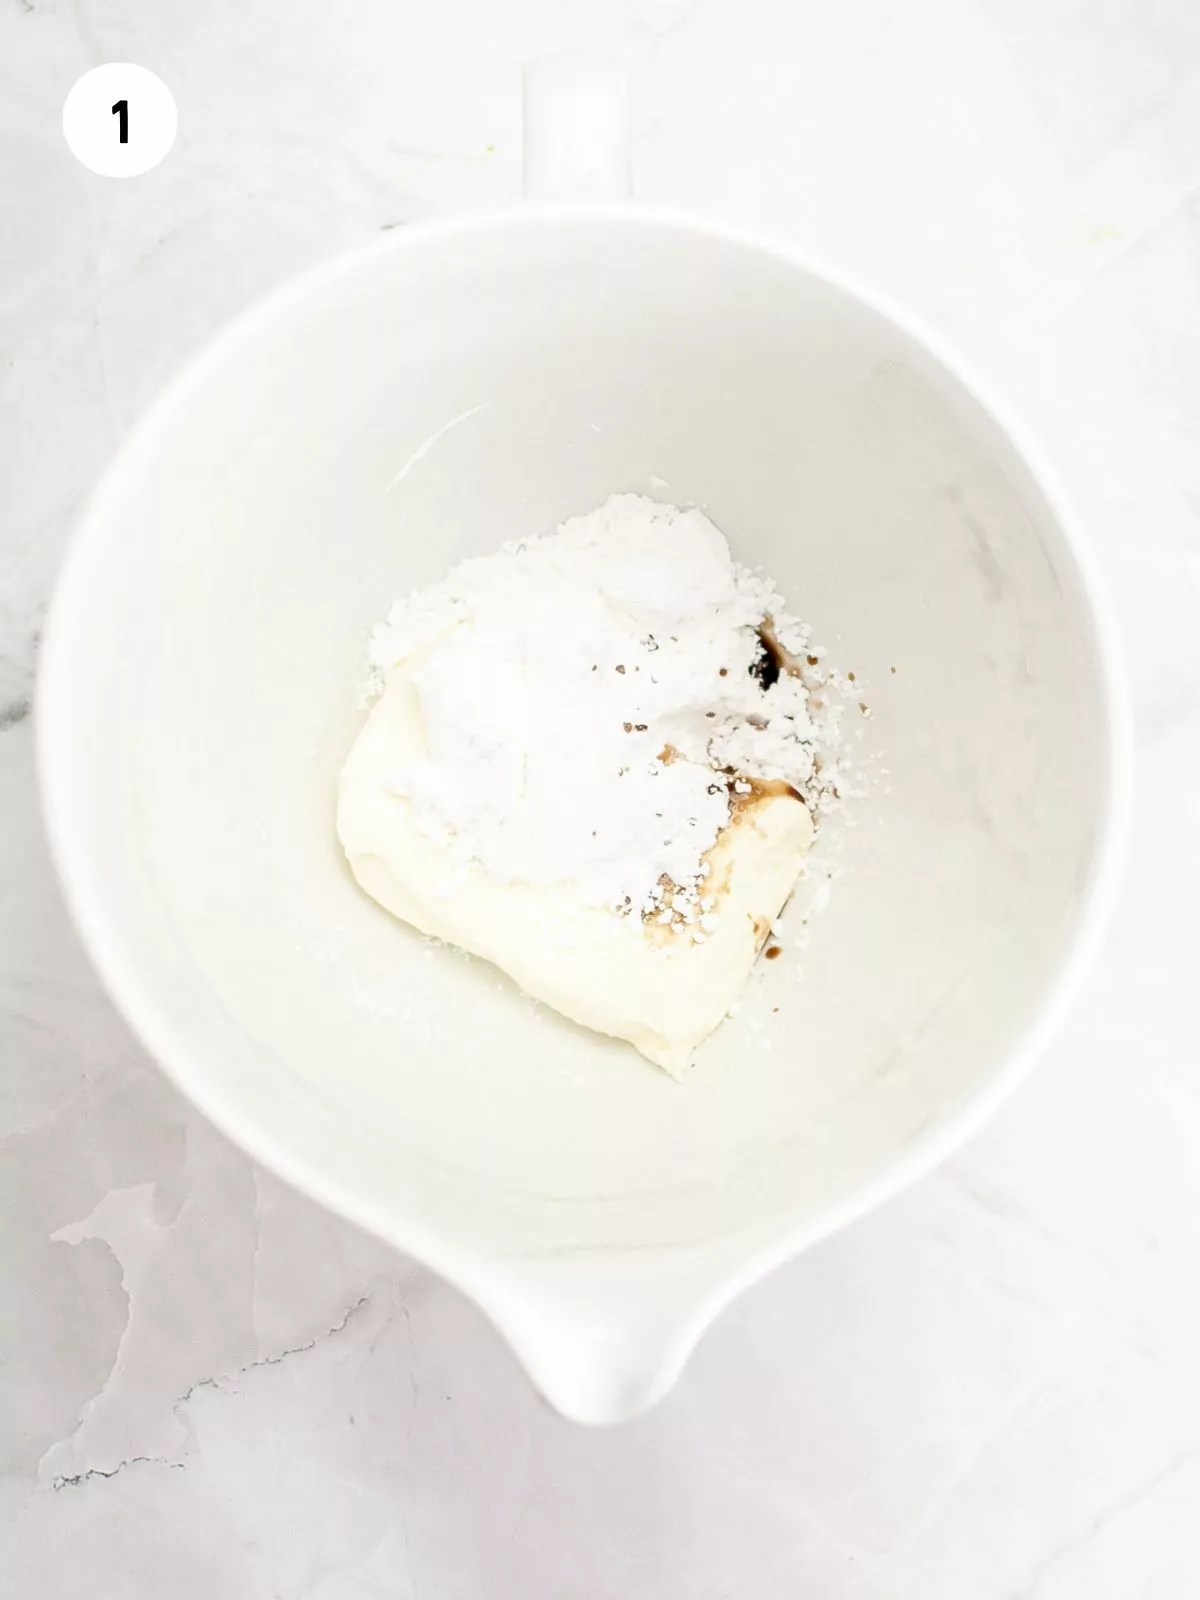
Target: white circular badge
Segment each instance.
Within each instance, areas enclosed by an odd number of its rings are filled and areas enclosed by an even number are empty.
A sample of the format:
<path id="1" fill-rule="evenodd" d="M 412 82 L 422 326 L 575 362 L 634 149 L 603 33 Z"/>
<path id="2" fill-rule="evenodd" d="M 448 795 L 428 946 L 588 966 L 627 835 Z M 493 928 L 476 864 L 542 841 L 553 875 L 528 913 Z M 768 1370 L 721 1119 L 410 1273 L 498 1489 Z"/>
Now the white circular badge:
<path id="1" fill-rule="evenodd" d="M 63 133 L 68 146 L 79 161 L 92 172 L 109 177 L 134 177 L 155 167 L 169 153 L 177 134 L 178 112 L 173 95 L 163 80 L 150 70 L 131 63 L 108 63 L 86 72 L 72 87 L 63 106 Z"/>

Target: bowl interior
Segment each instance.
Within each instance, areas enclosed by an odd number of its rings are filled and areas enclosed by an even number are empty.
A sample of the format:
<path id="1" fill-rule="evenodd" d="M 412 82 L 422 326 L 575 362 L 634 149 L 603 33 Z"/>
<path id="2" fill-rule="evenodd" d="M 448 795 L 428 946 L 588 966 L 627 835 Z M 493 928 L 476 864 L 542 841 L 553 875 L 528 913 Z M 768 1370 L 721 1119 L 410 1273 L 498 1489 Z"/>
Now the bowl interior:
<path id="1" fill-rule="evenodd" d="M 253 1150 L 344 1209 L 433 1259 L 777 1236 L 843 1201 L 993 1084 L 1052 989 L 1082 915 L 1107 802 L 1109 739 L 1096 637 L 1073 559 L 1036 484 L 992 419 L 918 344 L 868 307 L 790 262 L 713 233 L 648 219 L 526 214 L 402 238 L 290 289 L 220 342 L 169 396 L 124 454 L 92 507 L 57 606 L 45 717 L 51 816 L 67 879 L 100 962 L 134 1020 L 184 1088 Z M 334 778 L 357 728 L 365 635 L 393 599 L 459 559 L 594 506 L 616 489 L 704 506 L 744 561 L 764 565 L 864 693 L 863 748 L 876 777 L 833 861 L 841 875 L 807 950 L 763 969 L 740 1016 L 706 1047 L 686 1087 L 525 1000 L 493 968 L 431 946 L 368 903 L 346 872 L 333 833 Z"/>

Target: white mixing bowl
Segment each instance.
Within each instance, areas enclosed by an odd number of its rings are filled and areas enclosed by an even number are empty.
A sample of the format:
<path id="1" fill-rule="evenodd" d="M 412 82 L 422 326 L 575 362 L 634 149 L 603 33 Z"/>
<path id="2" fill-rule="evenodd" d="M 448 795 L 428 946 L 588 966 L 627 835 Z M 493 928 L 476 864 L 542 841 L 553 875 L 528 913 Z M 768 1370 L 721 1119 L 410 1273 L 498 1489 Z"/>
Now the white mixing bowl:
<path id="1" fill-rule="evenodd" d="M 578 1419 L 611 1420 L 645 1406 L 669 1386 L 706 1323 L 740 1286 L 929 1168 L 982 1120 L 1042 1044 L 1075 988 L 1111 887 L 1124 795 L 1125 733 L 1112 650 L 1083 548 L 1031 450 L 926 339 L 827 272 L 757 240 L 660 214 L 603 206 L 520 211 L 412 230 L 310 274 L 243 318 L 177 380 L 121 453 L 86 512 L 53 608 L 40 689 L 41 752 L 48 820 L 66 888 L 97 965 L 128 1018 L 179 1086 L 234 1140 L 301 1188 L 432 1265 L 484 1306 L 553 1404 Z M 742 1015 L 713 1038 L 685 1086 L 525 1000 L 485 965 L 430 947 L 367 900 L 350 879 L 333 833 L 334 779 L 357 730 L 365 634 L 393 600 L 459 559 L 595 506 L 616 489 L 700 504 L 727 534 L 738 558 L 767 568 L 837 661 L 864 682 L 870 744 L 886 770 L 846 838 L 835 897 L 815 926 L 801 985 L 778 960 Z"/>

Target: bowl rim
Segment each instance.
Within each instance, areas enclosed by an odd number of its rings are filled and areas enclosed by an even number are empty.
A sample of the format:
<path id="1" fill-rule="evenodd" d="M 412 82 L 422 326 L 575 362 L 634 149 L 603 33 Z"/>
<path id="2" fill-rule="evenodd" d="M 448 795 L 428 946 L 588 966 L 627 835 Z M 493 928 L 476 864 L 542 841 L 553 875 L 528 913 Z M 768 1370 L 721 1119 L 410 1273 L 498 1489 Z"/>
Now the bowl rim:
<path id="1" fill-rule="evenodd" d="M 77 802 L 69 787 L 74 616 L 86 605 L 89 568 L 104 555 L 108 507 L 130 488 L 192 395 L 251 341 L 258 330 L 368 260 L 419 251 L 432 243 L 502 230 L 582 221 L 673 233 L 735 245 L 805 274 L 874 312 L 925 352 L 974 402 L 1023 464 L 1052 516 L 1078 576 L 1082 609 L 1092 627 L 1106 761 L 1096 789 L 1095 838 L 1087 878 L 1058 965 L 1007 1054 L 955 1109 L 882 1163 L 874 1175 L 841 1200 L 750 1245 L 698 1289 L 687 1315 L 675 1318 L 654 1375 L 631 1410 L 650 1404 L 670 1387 L 706 1326 L 736 1295 L 775 1267 L 884 1202 L 936 1166 L 973 1136 L 1032 1067 L 1078 995 L 1113 911 L 1129 828 L 1132 757 L 1131 717 L 1119 632 L 1095 555 L 1044 451 L 1012 409 L 947 343 L 881 292 L 807 251 L 754 230 L 638 203 L 590 203 L 526 204 L 414 224 L 319 263 L 258 298 L 201 347 L 152 400 L 108 465 L 78 516 L 47 615 L 38 675 L 36 737 L 38 779 L 50 850 L 70 913 L 104 986 L 140 1042 L 179 1090 L 234 1143 L 298 1190 L 420 1260 L 454 1282 L 494 1317 L 542 1387 L 546 1386 L 516 1333 L 505 1328 L 505 1259 L 483 1256 L 417 1215 L 391 1216 L 328 1173 L 211 1085 L 204 1059 L 142 976 L 119 931 L 120 919 L 92 878 L 88 852 L 71 821 Z M 615 1245 L 603 1251 L 611 1262 L 623 1253 Z"/>

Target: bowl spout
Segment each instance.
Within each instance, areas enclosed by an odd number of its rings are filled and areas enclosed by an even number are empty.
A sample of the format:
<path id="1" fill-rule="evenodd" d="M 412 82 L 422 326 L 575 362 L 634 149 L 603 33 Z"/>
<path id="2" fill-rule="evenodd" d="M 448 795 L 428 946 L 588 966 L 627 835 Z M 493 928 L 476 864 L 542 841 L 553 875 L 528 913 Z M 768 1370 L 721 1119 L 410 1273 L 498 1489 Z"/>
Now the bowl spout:
<path id="1" fill-rule="evenodd" d="M 672 1389 L 694 1347 L 726 1298 L 710 1270 L 706 1273 L 665 1250 L 601 1261 L 591 1255 L 497 1262 L 493 1282 L 473 1292 L 546 1400 L 566 1419 L 601 1427 L 630 1419 L 654 1405 Z"/>

